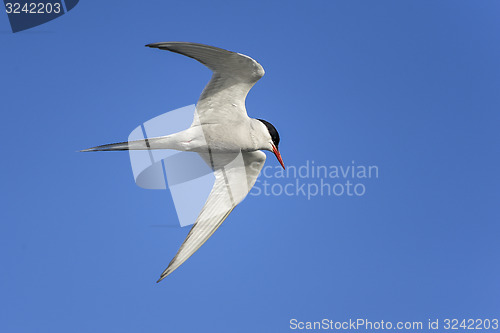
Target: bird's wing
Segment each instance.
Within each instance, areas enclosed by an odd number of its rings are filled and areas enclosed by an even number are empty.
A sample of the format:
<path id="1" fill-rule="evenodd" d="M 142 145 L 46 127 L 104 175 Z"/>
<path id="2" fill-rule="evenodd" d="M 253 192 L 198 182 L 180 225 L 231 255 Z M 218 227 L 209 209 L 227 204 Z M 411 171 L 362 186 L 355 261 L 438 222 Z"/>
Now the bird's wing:
<path id="1" fill-rule="evenodd" d="M 216 167 L 214 172 L 216 179 L 212 190 L 194 225 L 179 249 L 177 253 L 161 276 L 157 283 L 170 274 L 189 258 L 193 253 L 197 251 L 216 230 L 228 216 L 231 212 L 245 197 L 253 186 L 265 162 L 266 156 L 262 151 L 255 151 L 253 152 L 245 152 L 239 153 L 237 157 L 229 163 L 222 167 Z"/>
<path id="2" fill-rule="evenodd" d="M 245 55 L 206 45 L 186 42 L 164 42 L 149 44 L 145 46 L 175 52 L 190 57 L 200 62 L 213 71 L 213 75 L 210 81 L 204 89 L 196 107 L 201 124 L 225 121 L 238 121 L 247 116 L 245 106 L 245 99 L 249 91 L 258 80 L 263 76 L 265 72 L 261 65 L 253 59 Z"/>

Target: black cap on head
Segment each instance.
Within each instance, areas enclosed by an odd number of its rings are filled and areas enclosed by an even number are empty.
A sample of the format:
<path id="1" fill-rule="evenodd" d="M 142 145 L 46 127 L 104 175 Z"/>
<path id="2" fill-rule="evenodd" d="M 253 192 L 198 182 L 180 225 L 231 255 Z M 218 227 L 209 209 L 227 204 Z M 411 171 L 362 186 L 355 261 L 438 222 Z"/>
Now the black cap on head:
<path id="1" fill-rule="evenodd" d="M 258 120 L 265 124 L 271 136 L 273 142 L 276 147 L 277 149 L 280 141 L 280 138 L 278 132 L 274 126 L 272 124 L 265 120 L 261 119 L 256 119 Z"/>

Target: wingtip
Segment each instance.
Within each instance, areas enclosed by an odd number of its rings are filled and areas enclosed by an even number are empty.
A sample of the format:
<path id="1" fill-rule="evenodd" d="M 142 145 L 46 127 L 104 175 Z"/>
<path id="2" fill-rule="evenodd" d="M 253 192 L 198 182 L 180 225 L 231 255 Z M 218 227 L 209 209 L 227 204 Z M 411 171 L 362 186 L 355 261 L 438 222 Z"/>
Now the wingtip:
<path id="1" fill-rule="evenodd" d="M 166 44 L 165 43 L 161 43 L 162 42 L 158 43 L 150 43 L 145 45 L 146 47 L 155 48 L 160 48 L 162 44 Z"/>
<path id="2" fill-rule="evenodd" d="M 164 279 L 174 271 L 169 270 L 170 266 L 160 275 L 160 278 L 155 282 L 158 283 Z"/>

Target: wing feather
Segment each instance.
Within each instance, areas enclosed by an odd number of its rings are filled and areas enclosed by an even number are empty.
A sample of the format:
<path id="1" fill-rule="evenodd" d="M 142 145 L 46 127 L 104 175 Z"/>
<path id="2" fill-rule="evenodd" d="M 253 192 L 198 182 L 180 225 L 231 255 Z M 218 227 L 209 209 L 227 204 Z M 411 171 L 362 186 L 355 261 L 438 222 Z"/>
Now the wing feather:
<path id="1" fill-rule="evenodd" d="M 232 211 L 246 196 L 254 184 L 265 162 L 266 156 L 263 152 L 259 151 L 253 152 L 243 152 L 231 162 L 225 166 L 217 168 L 214 172 L 216 179 L 212 190 L 194 225 L 174 257 L 160 277 L 159 282 L 174 271 L 181 265 L 204 244 L 219 227 Z"/>
<path id="2" fill-rule="evenodd" d="M 201 124 L 213 122 L 215 118 L 219 123 L 222 120 L 230 122 L 235 121 L 240 121 L 242 117 L 248 117 L 245 108 L 245 100 L 248 93 L 255 83 L 263 76 L 265 72 L 262 66 L 255 60 L 245 55 L 211 46 L 201 44 L 184 42 L 164 42 L 149 44 L 145 46 L 175 52 L 193 58 L 206 66 L 213 71 L 213 76 L 203 91 L 197 104 L 197 111 Z"/>

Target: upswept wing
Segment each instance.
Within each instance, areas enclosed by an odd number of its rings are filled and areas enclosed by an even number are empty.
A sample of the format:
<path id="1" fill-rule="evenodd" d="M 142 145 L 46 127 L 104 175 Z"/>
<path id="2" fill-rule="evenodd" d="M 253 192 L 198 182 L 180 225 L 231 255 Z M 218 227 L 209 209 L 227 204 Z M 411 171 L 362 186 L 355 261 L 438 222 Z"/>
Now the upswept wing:
<path id="1" fill-rule="evenodd" d="M 249 91 L 258 80 L 263 76 L 265 72 L 261 65 L 253 59 L 245 55 L 206 45 L 193 43 L 181 42 L 165 42 L 149 44 L 145 46 L 166 50 L 184 55 L 192 58 L 200 62 L 213 71 L 213 75 L 210 81 L 204 89 L 200 98 L 197 104 L 197 110 L 201 124 L 225 121 L 239 121 L 243 118 L 248 118 L 245 107 L 245 99 Z"/>
<path id="2" fill-rule="evenodd" d="M 159 282 L 174 271 L 204 244 L 217 229 L 232 211 L 246 196 L 254 184 L 265 162 L 266 156 L 262 151 L 255 151 L 253 152 L 242 152 L 229 163 L 223 165 L 218 165 L 219 159 L 215 156 L 204 156 L 205 159 L 210 159 L 215 168 L 214 172 L 216 179 L 212 190 L 194 225 L 176 254 L 157 282 Z"/>

